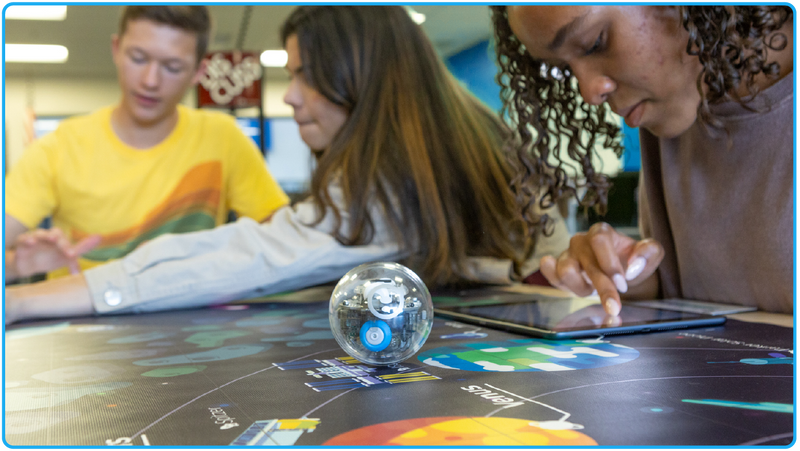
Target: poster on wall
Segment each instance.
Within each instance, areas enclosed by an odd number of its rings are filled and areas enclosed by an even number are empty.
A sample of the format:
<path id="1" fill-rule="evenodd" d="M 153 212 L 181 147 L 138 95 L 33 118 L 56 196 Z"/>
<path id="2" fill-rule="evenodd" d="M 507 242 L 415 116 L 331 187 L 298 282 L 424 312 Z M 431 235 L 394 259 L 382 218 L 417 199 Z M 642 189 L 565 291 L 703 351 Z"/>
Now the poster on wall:
<path id="1" fill-rule="evenodd" d="M 259 54 L 254 52 L 234 51 L 221 51 L 211 53 L 206 56 L 206 69 L 198 85 L 198 107 L 236 108 L 261 107 L 262 97 L 261 81 L 262 75 L 262 69 L 259 59 Z"/>

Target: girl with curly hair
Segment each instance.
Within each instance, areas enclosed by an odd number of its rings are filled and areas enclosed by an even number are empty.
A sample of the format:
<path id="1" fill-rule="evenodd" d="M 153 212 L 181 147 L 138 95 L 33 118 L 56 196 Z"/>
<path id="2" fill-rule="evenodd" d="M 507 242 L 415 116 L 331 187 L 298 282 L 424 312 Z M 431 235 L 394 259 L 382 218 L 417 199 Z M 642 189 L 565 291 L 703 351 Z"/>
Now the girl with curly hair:
<path id="1" fill-rule="evenodd" d="M 494 114 L 463 88 L 448 71 L 422 30 L 400 6 L 308 6 L 297 7 L 284 24 L 280 35 L 288 54 L 287 70 L 291 79 L 284 101 L 292 107 L 302 140 L 316 153 L 317 166 L 312 179 L 310 198 L 291 207 L 283 207 L 262 225 L 246 218 L 214 230 L 162 237 L 145 244 L 125 258 L 66 278 L 6 290 L 6 323 L 23 319 L 103 313 L 143 312 L 201 306 L 296 289 L 336 280 L 357 265 L 374 261 L 400 261 L 412 267 L 432 287 L 470 283 L 509 283 L 536 270 L 541 253 L 558 252 L 567 247 L 567 232 L 562 220 L 554 236 L 535 242 L 517 209 L 509 183 L 514 172 L 502 148 L 511 131 Z"/>
<path id="2" fill-rule="evenodd" d="M 619 129 L 609 112 L 619 114 L 630 127 L 639 127 L 642 159 L 639 201 L 641 242 L 623 235 L 603 223 L 573 237 L 569 248 L 557 258 L 543 257 L 540 270 L 553 285 L 585 296 L 596 290 L 608 314 L 618 315 L 622 299 L 678 297 L 751 305 L 773 312 L 792 312 L 793 306 L 793 46 L 792 10 L 785 6 L 671 6 L 591 5 L 569 6 L 516 5 L 492 7 L 504 111 L 516 127 L 515 145 L 522 170 L 513 183 L 517 196 L 531 206 L 547 206 L 559 199 L 586 190 L 582 203 L 604 211 L 609 187 L 607 179 L 599 173 L 592 158 L 598 145 L 620 153 Z M 525 215 L 533 224 L 545 225 L 548 219 L 532 210 Z M 578 167 L 576 179 L 567 175 L 575 161 Z M 542 186 L 546 192 L 540 197 L 533 188 Z"/>

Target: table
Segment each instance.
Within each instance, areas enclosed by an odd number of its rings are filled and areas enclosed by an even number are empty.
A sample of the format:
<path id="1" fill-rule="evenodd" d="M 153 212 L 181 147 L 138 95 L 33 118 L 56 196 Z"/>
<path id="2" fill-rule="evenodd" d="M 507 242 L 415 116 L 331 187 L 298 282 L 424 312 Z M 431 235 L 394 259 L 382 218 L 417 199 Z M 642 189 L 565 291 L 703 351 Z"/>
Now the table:
<path id="1" fill-rule="evenodd" d="M 367 366 L 346 355 L 331 336 L 324 288 L 269 298 L 267 302 L 152 314 L 92 317 L 11 325 L 5 333 L 5 440 L 9 445 L 66 446 L 138 445 L 167 446 L 179 445 L 414 446 L 596 445 L 605 446 L 686 446 L 785 445 L 794 441 L 794 336 L 792 328 L 729 319 L 725 326 L 570 341 L 547 341 L 437 318 L 424 348 L 411 359 L 389 367 Z"/>

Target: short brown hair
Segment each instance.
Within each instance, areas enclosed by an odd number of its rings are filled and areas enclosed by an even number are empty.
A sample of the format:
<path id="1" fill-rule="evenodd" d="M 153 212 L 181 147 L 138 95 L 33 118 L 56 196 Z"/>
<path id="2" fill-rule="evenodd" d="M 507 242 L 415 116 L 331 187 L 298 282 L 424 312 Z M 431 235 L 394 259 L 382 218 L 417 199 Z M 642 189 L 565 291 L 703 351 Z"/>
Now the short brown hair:
<path id="1" fill-rule="evenodd" d="M 208 47 L 211 25 L 211 19 L 208 10 L 205 6 L 179 5 L 129 5 L 124 7 L 119 25 L 119 36 L 122 37 L 126 31 L 128 23 L 133 20 L 145 19 L 154 22 L 178 28 L 195 34 L 197 38 L 196 53 L 198 65 L 204 56 Z"/>

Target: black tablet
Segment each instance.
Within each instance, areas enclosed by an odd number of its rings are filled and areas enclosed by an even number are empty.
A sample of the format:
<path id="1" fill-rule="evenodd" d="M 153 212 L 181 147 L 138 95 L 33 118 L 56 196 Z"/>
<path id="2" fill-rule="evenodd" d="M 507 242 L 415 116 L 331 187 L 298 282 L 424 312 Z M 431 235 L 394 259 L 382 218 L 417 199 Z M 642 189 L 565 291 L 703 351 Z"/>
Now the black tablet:
<path id="1" fill-rule="evenodd" d="M 566 339 L 617 334 L 637 333 L 685 328 L 720 325 L 727 319 L 723 316 L 714 316 L 695 313 L 638 306 L 624 302 L 619 317 L 610 317 L 605 313 L 597 298 L 555 298 L 543 295 L 527 294 L 481 302 L 463 305 L 434 305 L 434 313 L 441 317 L 548 339 Z"/>

